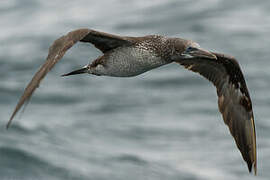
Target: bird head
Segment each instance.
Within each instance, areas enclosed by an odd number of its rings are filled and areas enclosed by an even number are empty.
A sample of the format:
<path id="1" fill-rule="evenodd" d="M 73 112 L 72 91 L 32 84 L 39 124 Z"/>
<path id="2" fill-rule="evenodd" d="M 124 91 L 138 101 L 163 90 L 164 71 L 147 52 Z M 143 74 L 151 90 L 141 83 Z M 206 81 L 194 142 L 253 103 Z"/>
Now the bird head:
<path id="1" fill-rule="evenodd" d="M 216 59 L 218 58 L 213 54 L 210 52 L 206 50 L 201 48 L 199 44 L 193 41 L 189 40 L 187 40 L 186 44 L 185 42 L 185 47 L 183 52 L 181 54 L 181 59 L 199 58 Z"/>
<path id="2" fill-rule="evenodd" d="M 186 49 L 181 54 L 181 59 L 200 58 L 217 59 L 217 57 L 213 54 L 212 53 L 197 46 L 191 46 L 193 45 L 186 47 Z"/>
<path id="3" fill-rule="evenodd" d="M 217 59 L 217 57 L 212 53 L 202 48 L 201 48 L 199 44 L 193 41 L 179 38 L 175 38 L 174 40 L 173 38 L 175 52 L 172 56 L 172 60 L 177 61 L 182 60 L 193 59 L 202 58 L 213 59 Z"/>

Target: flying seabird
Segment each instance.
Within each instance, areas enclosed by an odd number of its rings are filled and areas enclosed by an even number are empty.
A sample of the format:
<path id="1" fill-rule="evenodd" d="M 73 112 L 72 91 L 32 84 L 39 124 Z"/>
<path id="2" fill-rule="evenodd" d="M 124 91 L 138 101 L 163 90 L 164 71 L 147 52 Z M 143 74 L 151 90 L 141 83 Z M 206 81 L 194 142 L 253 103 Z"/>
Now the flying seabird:
<path id="1" fill-rule="evenodd" d="M 131 37 L 114 35 L 89 29 L 79 29 L 72 31 L 56 40 L 54 42 L 49 49 L 49 53 L 45 62 L 36 73 L 26 88 L 9 120 L 7 124 L 8 129 L 14 117 L 21 107 L 29 101 L 33 93 L 45 76 L 64 55 L 66 51 L 79 41 L 90 43 L 103 52 L 103 55 L 99 57 L 91 63 L 79 69 L 63 75 L 64 76 L 86 73 L 99 76 L 128 77 L 136 76 L 152 69 L 174 62 L 184 66 L 187 69 L 200 74 L 214 84 L 217 90 L 219 111 L 221 112 L 224 122 L 229 128 L 231 134 L 234 138 L 236 144 L 248 166 L 249 172 L 253 170 L 256 175 L 257 170 L 256 147 L 256 137 L 251 98 L 248 91 L 243 74 L 237 61 L 233 57 L 226 55 L 205 50 L 200 48 L 199 44 L 193 41 L 179 38 L 172 38 L 156 35 L 151 35 L 140 37 Z"/>

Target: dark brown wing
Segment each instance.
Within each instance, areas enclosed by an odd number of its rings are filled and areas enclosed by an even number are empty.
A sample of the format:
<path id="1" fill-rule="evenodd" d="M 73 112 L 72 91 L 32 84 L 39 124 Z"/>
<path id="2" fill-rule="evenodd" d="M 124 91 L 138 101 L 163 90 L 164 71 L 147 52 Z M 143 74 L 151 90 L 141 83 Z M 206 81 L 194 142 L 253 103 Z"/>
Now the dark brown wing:
<path id="1" fill-rule="evenodd" d="M 218 101 L 219 109 L 223 116 L 224 121 L 229 128 L 231 133 L 234 138 L 238 148 L 241 152 L 243 158 L 247 163 L 250 173 L 253 165 L 255 175 L 257 170 L 256 149 L 256 138 L 254 121 L 252 108 L 252 104 L 245 81 L 244 77 L 242 73 L 239 65 L 236 60 L 232 57 L 226 56 L 221 54 L 213 53 L 217 56 L 217 60 L 211 59 L 191 59 L 176 61 L 182 65 L 189 70 L 199 73 L 210 81 L 215 85 L 217 89 Z"/>
<path id="2" fill-rule="evenodd" d="M 117 36 L 88 29 L 79 29 L 68 33 L 67 35 L 63 36 L 56 40 L 54 42 L 50 48 L 47 58 L 45 62 L 34 76 L 26 88 L 9 120 L 7 124 L 7 128 L 9 127 L 13 119 L 16 114 L 24 104 L 28 101 L 35 90 L 39 85 L 41 81 L 45 76 L 54 66 L 64 55 L 66 51 L 79 41 L 85 42 L 89 42 L 93 44 L 102 51 L 104 52 L 111 49 L 121 46 L 131 44 L 131 41 L 128 41 L 128 38 Z"/>
<path id="3" fill-rule="evenodd" d="M 127 45 L 131 45 L 133 40 L 133 38 L 131 37 L 127 37 L 114 35 L 102 32 L 91 30 L 85 37 L 80 40 L 82 42 L 89 42 L 95 45 L 95 47 L 99 49 L 104 53 L 112 49 L 122 46 Z"/>

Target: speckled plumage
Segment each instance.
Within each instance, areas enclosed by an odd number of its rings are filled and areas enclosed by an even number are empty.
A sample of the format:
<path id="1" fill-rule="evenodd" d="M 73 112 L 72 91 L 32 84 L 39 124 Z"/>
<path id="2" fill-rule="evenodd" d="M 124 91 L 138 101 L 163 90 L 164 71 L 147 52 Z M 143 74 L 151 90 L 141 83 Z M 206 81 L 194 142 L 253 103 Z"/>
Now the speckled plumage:
<path id="1" fill-rule="evenodd" d="M 150 70 L 172 62 L 174 61 L 170 58 L 174 55 L 178 56 L 189 46 L 198 47 L 198 44 L 190 40 L 186 40 L 179 38 L 168 38 L 163 36 L 157 35 L 148 35 L 150 36 L 139 37 L 137 38 L 133 37 L 129 37 L 129 40 L 131 43 L 123 46 L 117 47 L 106 52 L 105 54 L 94 61 L 89 66 L 89 74 L 109 76 L 120 77 L 129 77 L 136 76 Z"/>
<path id="2" fill-rule="evenodd" d="M 255 174 L 257 170 L 256 147 L 256 137 L 254 120 L 251 101 L 243 74 L 237 61 L 232 57 L 217 53 L 207 51 L 200 48 L 198 44 L 192 41 L 179 38 L 171 38 L 155 35 L 140 37 L 131 37 L 114 35 L 89 29 L 78 29 L 67 34 L 61 37 L 54 42 L 50 48 L 47 59 L 35 75 L 27 86 L 8 122 L 7 127 L 9 126 L 16 114 L 20 109 L 30 98 L 35 90 L 46 75 L 64 55 L 66 51 L 79 41 L 84 42 L 91 43 L 105 54 L 101 56 L 88 65 L 80 69 L 64 75 L 65 76 L 84 73 L 96 75 L 100 75 L 120 77 L 128 77 L 135 76 L 163 65 L 174 62 L 181 64 L 188 70 L 199 73 L 214 84 L 217 90 L 219 111 L 221 112 L 224 122 L 229 128 L 230 132 L 234 138 L 243 158 L 247 163 L 249 171 L 254 170 Z"/>
<path id="3" fill-rule="evenodd" d="M 148 36 L 143 39 L 135 43 L 130 46 L 119 47 L 111 50 L 107 52 L 92 63 L 91 62 L 90 67 L 88 73 L 98 75 L 102 75 L 118 77 L 128 77 L 135 76 L 150 70 L 158 67 L 173 62 L 169 58 L 168 51 L 170 54 L 170 50 L 166 46 L 167 38 L 160 36 Z"/>

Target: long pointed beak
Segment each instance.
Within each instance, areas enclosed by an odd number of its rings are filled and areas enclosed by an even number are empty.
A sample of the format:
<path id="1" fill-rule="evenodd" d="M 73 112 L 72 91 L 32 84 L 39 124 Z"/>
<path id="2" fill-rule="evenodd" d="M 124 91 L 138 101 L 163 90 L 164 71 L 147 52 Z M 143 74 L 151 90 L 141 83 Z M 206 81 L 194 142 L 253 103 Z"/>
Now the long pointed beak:
<path id="1" fill-rule="evenodd" d="M 71 72 L 66 74 L 61 75 L 62 77 L 65 76 L 75 75 L 80 74 L 87 73 L 88 71 L 88 67 L 86 66 L 82 68 Z"/>
<path id="2" fill-rule="evenodd" d="M 217 57 L 215 55 L 208 51 L 200 48 L 198 48 L 191 50 L 187 50 L 181 54 L 184 58 L 204 58 L 213 59 L 217 59 Z"/>

